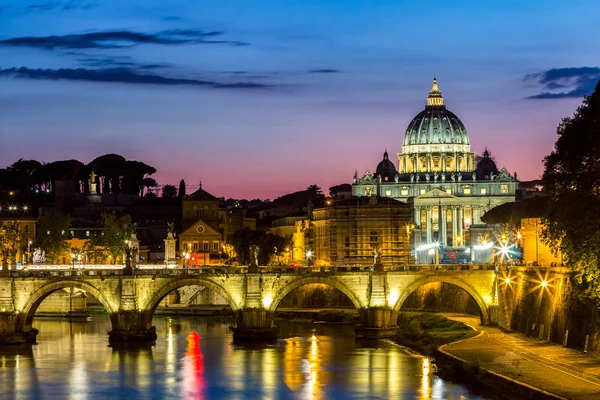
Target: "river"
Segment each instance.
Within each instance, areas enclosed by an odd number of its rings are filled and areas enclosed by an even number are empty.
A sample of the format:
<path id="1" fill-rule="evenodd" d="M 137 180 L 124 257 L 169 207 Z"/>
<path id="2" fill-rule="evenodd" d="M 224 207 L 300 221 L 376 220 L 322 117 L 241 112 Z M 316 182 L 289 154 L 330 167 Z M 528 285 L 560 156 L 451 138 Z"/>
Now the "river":
<path id="1" fill-rule="evenodd" d="M 343 399 L 485 399 L 492 398 L 472 393 L 464 386 L 443 380 L 431 373 L 425 360 L 388 341 L 365 343 L 355 341 L 352 326 L 278 321 L 280 339 L 275 344 L 245 346 L 232 344 L 232 337 L 228 329 L 230 321 L 212 318 L 168 317 L 155 318 L 153 322 L 157 328 L 158 340 L 154 346 L 117 349 L 109 347 L 106 333 L 110 328 L 109 318 L 100 316 L 83 321 L 74 321 L 37 318 L 33 325 L 39 329 L 38 344 L 33 346 L 0 348 L 0 399 L 128 399 Z"/>

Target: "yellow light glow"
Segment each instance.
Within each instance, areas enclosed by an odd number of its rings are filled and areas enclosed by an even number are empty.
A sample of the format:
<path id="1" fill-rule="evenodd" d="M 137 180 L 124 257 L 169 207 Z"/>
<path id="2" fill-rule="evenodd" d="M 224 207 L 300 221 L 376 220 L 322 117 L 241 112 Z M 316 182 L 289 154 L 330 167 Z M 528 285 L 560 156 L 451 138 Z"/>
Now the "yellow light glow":
<path id="1" fill-rule="evenodd" d="M 399 296 L 398 291 L 397 289 L 392 289 L 389 294 L 387 300 L 388 300 L 388 304 L 389 306 L 393 306 L 395 305 L 397 301 Z"/>
<path id="2" fill-rule="evenodd" d="M 510 284 L 511 283 L 511 279 L 508 277 L 507 278 L 506 277 L 504 281 L 506 284 Z"/>
<path id="3" fill-rule="evenodd" d="M 487 295 L 483 296 L 484 301 L 488 304 L 491 304 L 492 302 L 491 296 Z"/>
<path id="4" fill-rule="evenodd" d="M 548 286 L 548 282 L 546 280 L 542 280 L 541 285 L 541 286 L 545 288 L 546 287 Z"/>
<path id="5" fill-rule="evenodd" d="M 518 240 L 522 239 L 522 234 L 519 232 L 518 231 L 516 236 Z"/>
<path id="6" fill-rule="evenodd" d="M 268 308 L 272 303 L 273 299 L 271 294 L 269 293 L 263 297 L 263 304 L 265 308 Z"/>

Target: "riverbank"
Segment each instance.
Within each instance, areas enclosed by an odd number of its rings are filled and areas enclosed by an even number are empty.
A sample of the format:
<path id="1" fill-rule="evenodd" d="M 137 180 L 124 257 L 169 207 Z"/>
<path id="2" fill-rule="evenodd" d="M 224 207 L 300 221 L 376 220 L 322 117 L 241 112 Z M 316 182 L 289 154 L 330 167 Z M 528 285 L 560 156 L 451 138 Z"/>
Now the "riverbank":
<path id="1" fill-rule="evenodd" d="M 473 328 L 466 324 L 458 321 L 452 320 L 438 314 L 423 312 L 400 312 L 398 316 L 398 324 L 399 328 L 396 336 L 393 340 L 397 343 L 403 346 L 408 347 L 426 356 L 435 356 L 437 349 L 441 346 L 453 342 L 470 338 L 478 334 Z"/>
<path id="2" fill-rule="evenodd" d="M 480 334 L 470 339 L 452 343 L 442 346 L 436 358 L 442 360 L 447 356 L 457 373 L 466 373 L 494 387 L 510 388 L 511 392 L 520 393 L 522 397 L 530 398 L 567 399 L 600 399 L 600 360 L 577 351 L 539 340 L 511 331 L 506 331 L 494 326 L 477 326 Z M 469 317 L 451 316 L 452 319 L 459 319 L 469 323 Z"/>

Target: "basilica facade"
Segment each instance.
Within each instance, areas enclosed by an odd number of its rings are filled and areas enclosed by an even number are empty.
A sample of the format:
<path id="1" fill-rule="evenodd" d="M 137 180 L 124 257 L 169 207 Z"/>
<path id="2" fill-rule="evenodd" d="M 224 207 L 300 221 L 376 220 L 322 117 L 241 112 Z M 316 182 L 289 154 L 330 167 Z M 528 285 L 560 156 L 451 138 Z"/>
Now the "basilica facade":
<path id="1" fill-rule="evenodd" d="M 401 152 L 397 154 L 397 168 L 386 150 L 374 173 L 367 170 L 361 178 L 355 173 L 352 188 L 353 196 L 375 196 L 386 197 L 411 204 L 413 219 L 410 229 L 414 228 L 411 240 L 415 261 L 422 263 L 433 262 L 432 255 L 435 250 L 435 263 L 447 256 L 453 261 L 491 262 L 492 255 L 490 231 L 481 221 L 481 216 L 490 209 L 501 204 L 514 201 L 517 184 L 516 174 L 512 175 L 503 167 L 499 171 L 487 148 L 480 157 L 472 152 L 468 133 L 462 121 L 446 107 L 435 78 L 424 110 L 415 116 L 406 129 Z"/>

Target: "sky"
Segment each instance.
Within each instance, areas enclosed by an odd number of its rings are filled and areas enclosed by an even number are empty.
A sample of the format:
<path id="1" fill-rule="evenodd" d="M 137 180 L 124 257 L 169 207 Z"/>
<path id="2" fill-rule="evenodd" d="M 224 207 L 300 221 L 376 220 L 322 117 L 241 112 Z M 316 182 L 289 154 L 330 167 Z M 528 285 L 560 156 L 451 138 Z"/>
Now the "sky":
<path id="1" fill-rule="evenodd" d="M 461 118 L 469 134 L 472 150 L 480 155 L 487 146 L 498 165 L 518 174 L 520 180 L 538 179 L 543 170 L 543 157 L 553 150 L 558 122 L 573 113 L 600 78 L 600 8 L 595 1 L 431 1 L 201 0 L 0 0 L 0 167 L 4 167 L 21 158 L 48 162 L 74 158 L 86 163 L 103 154 L 114 153 L 152 165 L 158 170 L 154 177 L 160 184 L 203 184 L 204 189 L 219 197 L 272 199 L 317 183 L 327 193 L 330 186 L 351 182 L 354 172 L 373 171 L 387 148 L 392 159 L 400 152 L 403 135 L 411 119 L 423 109 L 435 74 L 447 107 Z"/>

